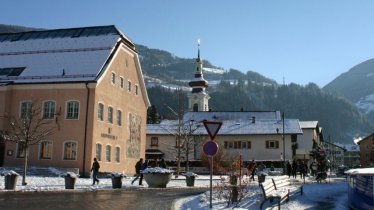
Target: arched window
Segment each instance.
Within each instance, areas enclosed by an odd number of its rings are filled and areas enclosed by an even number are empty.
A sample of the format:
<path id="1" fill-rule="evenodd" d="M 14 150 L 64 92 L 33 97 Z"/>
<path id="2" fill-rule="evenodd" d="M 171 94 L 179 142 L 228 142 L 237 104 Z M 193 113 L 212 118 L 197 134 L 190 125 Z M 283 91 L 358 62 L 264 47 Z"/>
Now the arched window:
<path id="1" fill-rule="evenodd" d="M 72 141 L 69 141 L 64 143 L 64 150 L 63 159 L 66 160 L 76 160 L 77 156 L 77 143 Z"/>
<path id="2" fill-rule="evenodd" d="M 40 143 L 39 150 L 39 158 L 42 159 L 52 159 L 52 153 L 53 145 L 51 141 L 43 141 Z"/>
<path id="3" fill-rule="evenodd" d="M 97 143 L 96 146 L 96 157 L 98 161 L 101 161 L 102 145 L 99 143 Z"/>
<path id="4" fill-rule="evenodd" d="M 101 103 L 99 103 L 98 106 L 98 120 L 103 121 L 104 119 L 104 105 Z"/>
<path id="5" fill-rule="evenodd" d="M 193 106 L 193 111 L 196 112 L 198 111 L 198 104 L 196 102 Z"/>
<path id="6" fill-rule="evenodd" d="M 110 145 L 106 145 L 106 160 L 107 162 L 111 162 L 111 146 Z"/>

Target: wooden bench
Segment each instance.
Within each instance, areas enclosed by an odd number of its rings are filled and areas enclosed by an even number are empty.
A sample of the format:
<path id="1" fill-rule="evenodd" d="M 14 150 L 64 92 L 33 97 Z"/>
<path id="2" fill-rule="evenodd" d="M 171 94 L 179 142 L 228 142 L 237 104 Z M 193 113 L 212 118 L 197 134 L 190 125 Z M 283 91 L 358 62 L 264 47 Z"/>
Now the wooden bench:
<path id="1" fill-rule="evenodd" d="M 279 209 L 282 202 L 287 201 L 289 201 L 289 197 L 298 193 L 302 194 L 303 196 L 303 186 L 301 186 L 291 185 L 291 184 L 288 177 L 286 176 L 282 176 L 275 178 L 267 180 L 259 185 L 262 190 L 264 198 L 262 202 L 261 203 L 260 208 L 261 210 L 263 206 L 266 201 L 268 201 L 272 204 L 275 200 L 276 201 Z"/>

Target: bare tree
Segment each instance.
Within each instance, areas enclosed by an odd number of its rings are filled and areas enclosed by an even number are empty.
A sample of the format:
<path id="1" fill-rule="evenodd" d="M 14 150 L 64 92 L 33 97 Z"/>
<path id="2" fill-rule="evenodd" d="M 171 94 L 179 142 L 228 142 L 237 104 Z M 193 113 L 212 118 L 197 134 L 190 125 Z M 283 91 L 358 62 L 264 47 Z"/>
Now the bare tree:
<path id="1" fill-rule="evenodd" d="M 10 114 L 6 114 L 4 117 L 8 124 L 7 129 L 1 133 L 1 135 L 5 141 L 13 142 L 17 144 L 20 150 L 21 148 L 24 158 L 23 173 L 22 180 L 22 185 L 27 185 L 26 178 L 26 174 L 28 162 L 29 150 L 30 146 L 39 144 L 42 141 L 47 137 L 53 134 L 56 127 L 53 125 L 51 125 L 54 121 L 44 119 L 41 113 L 41 106 L 34 107 L 31 101 L 31 105 L 24 110 L 21 110 L 21 114 L 18 118 Z"/>

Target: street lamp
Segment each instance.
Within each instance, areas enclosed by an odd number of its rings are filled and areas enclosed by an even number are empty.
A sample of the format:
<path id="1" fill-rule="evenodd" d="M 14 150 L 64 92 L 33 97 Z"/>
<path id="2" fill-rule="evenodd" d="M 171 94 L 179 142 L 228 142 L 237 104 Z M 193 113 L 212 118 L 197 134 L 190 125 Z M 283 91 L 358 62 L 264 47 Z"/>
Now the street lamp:
<path id="1" fill-rule="evenodd" d="M 282 155 L 283 157 L 283 174 L 286 174 L 286 170 L 285 169 L 286 164 L 285 155 L 286 157 L 285 148 L 285 125 L 284 116 L 284 112 L 282 112 L 282 134 L 283 150 L 283 155 L 282 154 L 281 157 L 282 160 Z M 279 128 L 276 129 L 277 133 L 278 135 L 279 133 Z"/>

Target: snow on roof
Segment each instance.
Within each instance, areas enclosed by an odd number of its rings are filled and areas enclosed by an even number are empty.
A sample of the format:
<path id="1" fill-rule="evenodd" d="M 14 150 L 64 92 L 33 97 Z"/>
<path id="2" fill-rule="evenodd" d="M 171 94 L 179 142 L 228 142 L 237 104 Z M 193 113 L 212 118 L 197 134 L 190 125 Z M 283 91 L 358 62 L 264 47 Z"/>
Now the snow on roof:
<path id="1" fill-rule="evenodd" d="M 217 135 L 258 135 L 271 134 L 275 135 L 278 134 L 282 134 L 282 127 L 283 129 L 282 121 L 278 120 L 270 119 L 260 119 L 255 121 L 255 123 L 252 123 L 252 120 L 243 120 L 240 119 L 236 120 L 223 120 L 222 125 Z M 175 135 L 178 131 L 178 121 L 168 121 L 157 124 L 147 124 L 147 134 L 171 135 Z M 299 121 L 296 119 L 285 119 L 285 134 L 302 134 L 302 131 L 299 125 Z M 202 122 L 197 124 L 198 127 L 194 133 L 196 134 L 207 135 L 207 132 L 205 128 L 202 124 Z M 183 121 L 186 123 L 181 123 L 182 127 L 184 125 L 189 126 L 187 121 Z"/>
<path id="2" fill-rule="evenodd" d="M 51 30 L 16 33 L 12 34 L 0 34 L 0 68 L 25 68 L 19 76 L 12 77 L 4 76 L 0 76 L 0 80 L 13 81 L 16 83 L 49 82 L 80 81 L 94 80 L 110 55 L 122 35 L 114 26 L 104 26 L 100 27 L 94 27 L 70 29 Z M 128 39 L 127 42 L 131 43 Z"/>
<path id="3" fill-rule="evenodd" d="M 281 119 L 281 115 L 279 111 L 244 111 L 240 112 L 228 111 L 211 111 L 209 112 L 188 112 L 184 114 L 183 119 L 185 121 L 193 120 L 197 122 L 205 120 L 212 121 L 234 120 L 238 120 L 240 119 L 247 120 L 251 120 L 254 116 L 255 120 L 260 119 L 274 119 L 279 120 Z"/>
<path id="4" fill-rule="evenodd" d="M 314 129 L 312 128 L 317 128 L 318 124 L 318 121 L 300 121 L 300 127 L 303 128 L 310 128 Z"/>
<path id="5" fill-rule="evenodd" d="M 369 174 L 374 175 L 374 168 L 359 168 L 355 169 L 351 169 L 345 172 L 345 173 L 350 174 Z"/>

